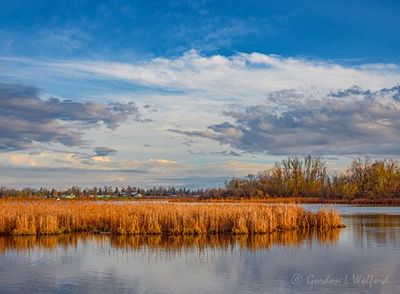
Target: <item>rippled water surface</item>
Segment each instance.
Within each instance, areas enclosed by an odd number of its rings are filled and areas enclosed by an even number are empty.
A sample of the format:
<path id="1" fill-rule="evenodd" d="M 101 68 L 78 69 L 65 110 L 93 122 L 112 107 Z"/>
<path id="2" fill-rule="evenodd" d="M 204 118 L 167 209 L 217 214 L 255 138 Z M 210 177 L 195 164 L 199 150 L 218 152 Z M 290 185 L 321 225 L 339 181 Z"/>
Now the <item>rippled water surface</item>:
<path id="1" fill-rule="evenodd" d="M 340 205 L 336 207 L 342 215 L 346 228 L 323 233 L 311 232 L 298 233 L 294 232 L 269 235 L 224 237 L 111 237 L 107 235 L 76 235 L 41 237 L 0 237 L 0 293 L 206 293 L 291 293 L 295 292 L 308 293 L 400 293 L 400 207 L 360 207 Z M 318 205 L 304 205 L 307 209 L 316 210 Z"/>

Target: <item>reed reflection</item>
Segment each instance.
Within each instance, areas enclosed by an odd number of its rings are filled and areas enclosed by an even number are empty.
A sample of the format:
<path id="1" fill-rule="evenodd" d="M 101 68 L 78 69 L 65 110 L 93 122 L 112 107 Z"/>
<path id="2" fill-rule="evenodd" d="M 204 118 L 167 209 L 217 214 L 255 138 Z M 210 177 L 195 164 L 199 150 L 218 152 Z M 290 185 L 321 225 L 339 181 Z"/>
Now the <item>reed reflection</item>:
<path id="1" fill-rule="evenodd" d="M 266 249 L 276 245 L 291 245 L 295 246 L 301 244 L 306 241 L 332 244 L 336 243 L 339 239 L 341 229 L 334 229 L 323 231 L 313 231 L 311 230 L 299 231 L 277 232 L 269 234 L 260 234 L 252 235 L 248 234 L 236 235 L 199 235 L 195 236 L 189 235 L 173 235 L 121 236 L 100 235 L 88 234 L 76 234 L 45 236 L 18 236 L 12 237 L 4 236 L 0 237 L 0 254 L 12 250 L 19 252 L 26 250 L 31 250 L 35 249 L 46 250 L 66 249 L 71 247 L 75 247 L 81 242 L 94 242 L 106 245 L 116 249 L 135 250 L 143 248 L 175 250 L 196 249 L 203 250 L 209 248 L 228 249 L 236 246 L 250 250 Z"/>

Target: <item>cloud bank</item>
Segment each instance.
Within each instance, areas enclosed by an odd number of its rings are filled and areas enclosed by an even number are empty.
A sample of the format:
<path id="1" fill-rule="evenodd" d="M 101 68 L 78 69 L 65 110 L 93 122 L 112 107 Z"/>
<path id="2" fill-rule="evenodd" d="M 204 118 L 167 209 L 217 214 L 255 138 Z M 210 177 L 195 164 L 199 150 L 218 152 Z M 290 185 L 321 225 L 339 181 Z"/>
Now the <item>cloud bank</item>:
<path id="1" fill-rule="evenodd" d="M 284 57 L 270 54 L 254 53 L 239 53 L 229 56 L 216 55 L 202 56 L 196 50 L 191 50 L 180 56 L 173 58 L 167 58 L 159 57 L 144 61 L 132 62 L 94 61 L 89 60 L 71 61 L 37 61 L 22 59 L 2 59 L 7 62 L 21 65 L 25 64 L 30 70 L 35 69 L 60 77 L 91 80 L 99 79 L 126 82 L 154 89 L 155 92 L 173 91 L 182 95 L 188 95 L 192 93 L 198 97 L 219 100 L 235 99 L 250 100 L 259 99 L 271 92 L 287 89 L 314 89 L 325 94 L 340 88 L 348 88 L 354 85 L 374 90 L 395 85 L 400 79 L 400 68 L 393 64 L 367 64 L 355 66 L 343 65 L 328 61 L 319 61 L 302 58 Z M 26 73 L 17 72 L 20 76 Z"/>
<path id="2" fill-rule="evenodd" d="M 192 130 L 170 129 L 174 132 L 192 137 L 201 137 L 211 139 L 238 149 L 253 153 L 265 153 L 278 155 L 297 154 L 400 154 L 400 86 L 389 88 L 384 88 L 377 91 L 367 90 L 355 86 L 350 88 L 330 93 L 321 99 L 309 99 L 294 91 L 282 91 L 272 94 L 272 97 L 279 97 L 279 106 L 271 107 L 273 101 L 270 99 L 257 105 L 244 107 L 242 112 L 230 111 L 224 113 L 232 122 L 225 122 L 209 125 L 206 130 Z"/>
<path id="3" fill-rule="evenodd" d="M 133 102 L 126 103 L 116 102 L 108 104 L 103 104 L 95 102 L 75 102 L 68 100 L 60 100 L 57 98 L 50 98 L 46 100 L 40 98 L 40 92 L 37 88 L 18 84 L 10 84 L 0 83 L 0 151 L 10 151 L 28 149 L 33 147 L 37 143 L 57 143 L 68 146 L 77 146 L 84 145 L 85 141 L 83 135 L 85 129 L 91 128 L 102 125 L 110 129 L 115 129 L 120 123 L 125 121 L 130 117 L 139 118 L 139 114 L 138 109 Z M 97 152 L 104 153 L 106 150 L 100 148 Z"/>
<path id="4" fill-rule="evenodd" d="M 34 84 L 45 92 L 18 84 L 2 84 L 0 88 L 0 150 L 4 166 L 35 167 L 35 172 L 40 168 L 78 168 L 85 171 L 101 170 L 104 175 L 108 171 L 119 180 L 130 184 L 137 181 L 150 183 L 159 175 L 178 179 L 219 175 L 225 177 L 238 176 L 257 171 L 289 154 L 305 154 L 332 155 L 340 161 L 335 168 L 340 169 L 349 155 L 375 154 L 381 156 L 400 155 L 400 89 L 400 67 L 392 64 L 367 64 L 354 66 L 300 58 L 289 58 L 258 53 L 239 53 L 229 56 L 213 55 L 204 57 L 194 50 L 170 59 L 165 57 L 138 61 L 117 62 L 106 60 L 34 60 L 19 58 L 0 58 L 7 68 L 6 81 Z M 147 121 L 140 115 L 142 111 L 154 121 L 148 124 L 134 124 L 127 120 Z M 73 101 L 47 97 L 44 93 L 54 93 L 60 97 L 72 97 Z M 120 102 L 131 96 L 135 97 L 136 104 Z M 96 132 L 97 126 L 118 131 Z M 38 144 L 58 151 L 47 155 L 48 148 L 36 148 Z M 54 147 L 50 144 L 59 144 L 76 148 Z M 95 102 L 81 102 L 88 97 Z M 260 164 L 248 166 L 245 162 Z M 111 100 L 115 103 L 99 103 Z M 34 155 L 32 151 L 43 152 Z M 220 165 L 216 173 L 216 164 Z"/>

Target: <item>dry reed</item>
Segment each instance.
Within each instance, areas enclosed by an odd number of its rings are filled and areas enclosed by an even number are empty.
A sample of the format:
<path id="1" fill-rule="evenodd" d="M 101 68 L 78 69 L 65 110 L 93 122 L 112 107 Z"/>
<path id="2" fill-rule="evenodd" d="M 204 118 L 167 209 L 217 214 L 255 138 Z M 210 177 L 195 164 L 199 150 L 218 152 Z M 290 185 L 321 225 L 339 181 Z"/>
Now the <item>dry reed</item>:
<path id="1" fill-rule="evenodd" d="M 0 201 L 0 234 L 9 235 L 44 235 L 68 233 L 74 232 L 107 233 L 123 235 L 145 235 L 154 234 L 177 235 L 219 234 L 251 234 L 270 233 L 280 231 L 311 229 L 323 230 L 342 226 L 340 217 L 334 210 L 322 209 L 315 214 L 298 206 L 290 205 L 236 204 L 188 204 L 154 203 L 98 202 L 85 200 L 81 201 L 42 201 Z"/>

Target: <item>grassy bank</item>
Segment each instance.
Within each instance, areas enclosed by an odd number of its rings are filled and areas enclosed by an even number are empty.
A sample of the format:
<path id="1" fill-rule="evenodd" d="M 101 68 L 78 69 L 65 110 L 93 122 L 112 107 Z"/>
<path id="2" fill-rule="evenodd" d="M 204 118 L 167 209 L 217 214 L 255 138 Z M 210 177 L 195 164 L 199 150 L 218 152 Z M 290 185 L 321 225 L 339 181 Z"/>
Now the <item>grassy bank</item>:
<path id="1" fill-rule="evenodd" d="M 282 231 L 311 229 L 324 230 L 342 226 L 340 216 L 334 210 L 322 209 L 316 213 L 309 212 L 300 207 L 292 205 L 281 205 L 269 206 L 261 204 L 191 204 L 155 203 L 98 202 L 92 201 L 11 201 L 0 201 L 0 234 L 7 235 L 35 235 L 58 234 L 74 232 L 105 233 L 124 235 L 139 235 L 154 234 L 177 235 L 216 234 L 258 234 Z"/>

